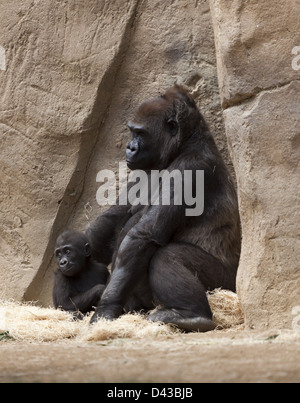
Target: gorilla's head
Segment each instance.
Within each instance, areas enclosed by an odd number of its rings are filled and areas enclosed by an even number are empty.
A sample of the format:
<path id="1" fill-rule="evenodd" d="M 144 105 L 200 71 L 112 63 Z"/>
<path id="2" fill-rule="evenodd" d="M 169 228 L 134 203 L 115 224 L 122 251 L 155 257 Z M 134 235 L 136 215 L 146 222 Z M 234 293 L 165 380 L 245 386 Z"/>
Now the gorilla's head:
<path id="1" fill-rule="evenodd" d="M 86 264 L 86 259 L 90 258 L 91 254 L 91 249 L 89 245 L 88 240 L 85 235 L 80 232 L 76 231 L 66 231 L 57 238 L 55 249 L 55 255 L 59 269 L 65 276 L 70 277 L 75 276 L 81 272 L 85 268 Z"/>
<path id="2" fill-rule="evenodd" d="M 132 170 L 140 169 L 145 170 L 165 169 L 180 154 L 184 151 L 184 146 L 189 138 L 200 133 L 201 129 L 206 129 L 206 124 L 193 99 L 183 87 L 176 85 L 171 88 L 163 95 L 145 102 L 138 109 L 133 120 L 127 123 L 133 137 L 127 147 L 126 154 L 126 160 L 129 168 Z"/>

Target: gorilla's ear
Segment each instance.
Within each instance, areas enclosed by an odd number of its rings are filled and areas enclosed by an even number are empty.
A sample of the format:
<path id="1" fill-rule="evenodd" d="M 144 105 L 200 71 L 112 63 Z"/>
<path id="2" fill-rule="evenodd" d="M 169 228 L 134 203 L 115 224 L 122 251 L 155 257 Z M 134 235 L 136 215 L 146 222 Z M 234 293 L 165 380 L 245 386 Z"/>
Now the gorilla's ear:
<path id="1" fill-rule="evenodd" d="M 173 105 L 174 111 L 175 116 L 174 119 L 180 128 L 182 126 L 181 122 L 183 122 L 188 119 L 189 113 L 189 108 L 188 104 L 184 98 L 180 96 L 181 97 L 175 100 Z"/>
<path id="2" fill-rule="evenodd" d="M 177 115 L 176 117 L 172 118 L 167 121 L 168 129 L 170 133 L 172 136 L 176 136 L 178 132 L 179 128 L 179 123 L 177 119 Z"/>
<path id="3" fill-rule="evenodd" d="M 191 94 L 182 86 L 176 84 L 175 87 L 177 93 L 177 97 L 179 98 L 181 102 L 185 103 L 186 107 L 191 107 L 189 108 L 197 109 L 197 106 L 195 101 Z"/>
<path id="4" fill-rule="evenodd" d="M 86 243 L 84 246 L 85 251 L 85 255 L 86 257 L 90 257 L 92 253 L 91 247 L 90 247 L 89 243 Z"/>
<path id="5" fill-rule="evenodd" d="M 183 87 L 177 86 L 177 99 L 174 100 L 174 110 L 177 122 L 180 129 L 183 133 L 184 137 L 189 137 L 194 132 L 196 127 L 198 127 L 202 120 L 201 114 L 197 107 L 195 100 L 193 98 Z"/>

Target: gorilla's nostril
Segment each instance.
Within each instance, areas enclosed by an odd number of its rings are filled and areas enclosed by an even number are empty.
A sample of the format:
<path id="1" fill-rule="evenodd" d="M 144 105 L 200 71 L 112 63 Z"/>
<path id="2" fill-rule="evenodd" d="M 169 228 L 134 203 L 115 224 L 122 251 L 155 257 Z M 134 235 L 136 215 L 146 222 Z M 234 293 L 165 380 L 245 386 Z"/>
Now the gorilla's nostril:
<path id="1" fill-rule="evenodd" d="M 61 259 L 59 265 L 60 263 L 60 267 L 63 267 L 67 265 L 68 264 L 68 260 L 66 258 L 62 258 L 64 259 Z"/>
<path id="2" fill-rule="evenodd" d="M 139 147 L 137 142 L 135 141 L 131 141 L 133 142 L 130 142 L 128 146 L 126 151 L 128 152 L 126 153 L 134 154 L 138 152 L 139 151 Z"/>

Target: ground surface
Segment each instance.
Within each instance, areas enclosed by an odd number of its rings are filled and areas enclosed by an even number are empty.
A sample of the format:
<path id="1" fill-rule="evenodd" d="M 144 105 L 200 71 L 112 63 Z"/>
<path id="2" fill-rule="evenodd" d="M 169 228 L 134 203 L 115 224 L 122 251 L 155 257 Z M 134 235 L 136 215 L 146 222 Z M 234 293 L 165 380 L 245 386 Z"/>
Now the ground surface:
<path id="1" fill-rule="evenodd" d="M 1 368 L 0 382 L 148 382 L 292 382 L 300 382 L 300 334 L 273 332 L 261 333 L 231 330 L 226 332 L 221 331 L 204 334 L 175 334 L 169 337 L 163 336 L 147 339 L 118 339 L 102 342 L 83 342 L 69 341 L 46 343 L 34 343 L 10 341 L 0 341 Z"/>

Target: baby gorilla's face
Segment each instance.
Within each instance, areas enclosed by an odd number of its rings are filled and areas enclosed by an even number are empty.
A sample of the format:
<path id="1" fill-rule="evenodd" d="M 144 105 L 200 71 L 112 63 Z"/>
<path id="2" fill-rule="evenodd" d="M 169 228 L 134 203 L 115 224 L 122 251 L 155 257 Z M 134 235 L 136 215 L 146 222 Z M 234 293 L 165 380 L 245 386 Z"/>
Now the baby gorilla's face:
<path id="1" fill-rule="evenodd" d="M 57 241 L 55 251 L 55 255 L 58 266 L 61 271 L 65 276 L 70 277 L 75 276 L 80 273 L 84 269 L 86 264 L 86 260 L 90 255 L 90 250 L 89 245 L 87 241 L 82 234 L 80 234 L 73 232 L 67 232 L 60 236 Z"/>
<path id="2" fill-rule="evenodd" d="M 80 272 L 85 263 L 85 256 L 81 256 L 83 255 L 71 245 L 69 244 L 67 245 L 62 245 L 61 247 L 57 248 L 55 253 L 58 266 L 61 271 L 64 275 L 69 277 L 74 276 Z"/>

